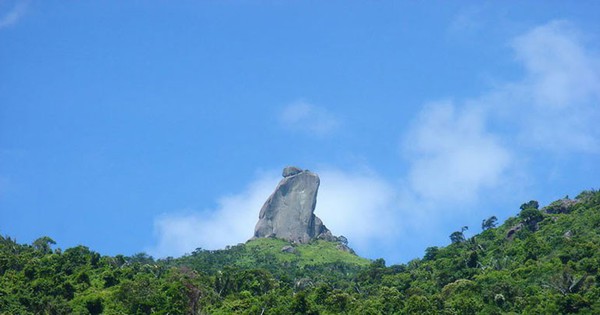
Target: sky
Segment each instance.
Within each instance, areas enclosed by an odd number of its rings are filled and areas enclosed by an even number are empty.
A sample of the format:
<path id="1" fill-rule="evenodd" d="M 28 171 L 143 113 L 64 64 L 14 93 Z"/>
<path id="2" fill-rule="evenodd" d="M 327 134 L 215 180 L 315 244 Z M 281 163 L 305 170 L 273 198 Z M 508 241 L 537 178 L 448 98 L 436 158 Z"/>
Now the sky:
<path id="1" fill-rule="evenodd" d="M 398 1 L 114 1 L 0 0 L 0 233 L 28 244 L 40 236 L 51 236 L 62 249 L 82 244 L 105 255 L 148 253 L 156 258 L 181 256 L 198 248 L 217 249 L 244 242 L 252 236 L 261 206 L 277 185 L 284 166 L 293 165 L 316 172 L 322 178 L 315 213 L 335 235 L 344 235 L 359 255 L 400 264 L 422 256 L 428 246 L 447 246 L 450 234 L 468 225 L 467 237 L 480 232 L 481 221 L 494 215 L 501 221 L 518 214 L 520 204 L 533 199 L 543 205 L 600 185 L 600 4 L 596 1 L 456 1 L 452 2 Z"/>

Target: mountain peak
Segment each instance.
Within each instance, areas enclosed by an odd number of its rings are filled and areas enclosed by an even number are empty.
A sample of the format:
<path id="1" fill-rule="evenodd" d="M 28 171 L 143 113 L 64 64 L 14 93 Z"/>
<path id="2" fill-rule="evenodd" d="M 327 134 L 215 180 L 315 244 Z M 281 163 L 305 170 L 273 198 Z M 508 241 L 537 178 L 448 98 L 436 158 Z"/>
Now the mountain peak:
<path id="1" fill-rule="evenodd" d="M 287 166 L 282 173 L 283 178 L 277 186 L 275 190 L 265 203 L 260 211 L 259 220 L 255 227 L 254 238 L 274 237 L 296 243 L 307 243 L 316 238 L 331 240 L 336 239 L 321 221 L 314 213 L 320 180 L 317 174 L 292 166 Z"/>

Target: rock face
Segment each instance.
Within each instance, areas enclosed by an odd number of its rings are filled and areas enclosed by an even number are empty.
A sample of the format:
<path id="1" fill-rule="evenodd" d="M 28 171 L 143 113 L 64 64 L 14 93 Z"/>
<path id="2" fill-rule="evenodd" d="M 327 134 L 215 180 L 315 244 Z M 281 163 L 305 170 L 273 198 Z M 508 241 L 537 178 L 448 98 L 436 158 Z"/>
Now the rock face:
<path id="1" fill-rule="evenodd" d="M 282 171 L 284 177 L 278 185 L 273 193 L 267 200 L 260 211 L 259 220 L 255 227 L 254 238 L 275 237 L 297 243 L 307 243 L 311 240 L 316 238 L 331 239 L 335 238 L 319 218 L 314 215 L 314 211 L 316 206 L 316 199 L 320 182 L 319 177 L 312 172 L 295 167 L 287 167 Z"/>

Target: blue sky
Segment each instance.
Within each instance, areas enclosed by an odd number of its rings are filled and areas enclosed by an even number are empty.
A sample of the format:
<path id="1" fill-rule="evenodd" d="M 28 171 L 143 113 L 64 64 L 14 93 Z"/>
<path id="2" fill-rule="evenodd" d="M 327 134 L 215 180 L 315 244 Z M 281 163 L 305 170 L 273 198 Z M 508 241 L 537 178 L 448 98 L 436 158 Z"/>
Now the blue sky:
<path id="1" fill-rule="evenodd" d="M 28 243 L 43 235 L 52 236 L 62 248 L 83 244 L 104 254 L 132 254 L 145 251 L 157 257 L 178 256 L 199 247 L 213 249 L 244 242 L 251 236 L 261 206 L 277 184 L 282 167 L 292 164 L 318 172 L 322 182 L 316 212 L 335 235 L 345 235 L 360 255 L 395 263 L 421 256 L 427 246 L 449 244 L 448 235 L 466 225 L 476 234 L 483 219 L 495 214 L 501 221 L 518 213 L 520 204 L 534 198 L 542 204 L 600 185 L 600 7 L 597 1 L 468 2 L 328 1 L 126 1 L 4 1 L 0 1 L 0 233 Z"/>

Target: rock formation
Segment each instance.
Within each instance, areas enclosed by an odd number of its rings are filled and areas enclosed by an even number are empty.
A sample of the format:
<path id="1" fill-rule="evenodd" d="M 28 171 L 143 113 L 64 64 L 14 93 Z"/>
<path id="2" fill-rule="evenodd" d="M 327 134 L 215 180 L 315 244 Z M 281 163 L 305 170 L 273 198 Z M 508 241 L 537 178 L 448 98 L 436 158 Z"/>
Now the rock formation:
<path id="1" fill-rule="evenodd" d="M 283 171 L 283 178 L 278 185 L 273 193 L 267 200 L 260 211 L 259 220 L 255 227 L 254 238 L 275 237 L 297 243 L 307 243 L 313 239 L 318 238 L 332 240 L 336 239 L 326 227 L 320 219 L 313 214 L 316 206 L 316 199 L 320 182 L 319 177 L 315 173 L 295 167 L 286 167 Z"/>

